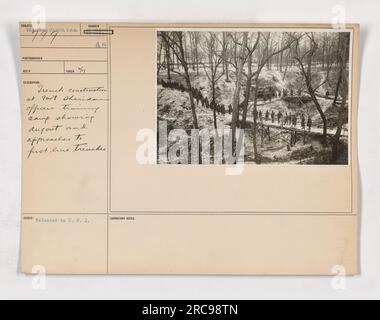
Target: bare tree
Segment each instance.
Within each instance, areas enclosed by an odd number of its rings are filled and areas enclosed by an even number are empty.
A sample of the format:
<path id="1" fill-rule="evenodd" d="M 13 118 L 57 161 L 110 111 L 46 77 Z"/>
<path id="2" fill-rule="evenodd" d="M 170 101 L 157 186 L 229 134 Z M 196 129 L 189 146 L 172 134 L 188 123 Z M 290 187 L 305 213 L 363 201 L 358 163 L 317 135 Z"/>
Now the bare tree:
<path id="1" fill-rule="evenodd" d="M 229 47 L 230 49 L 228 33 L 227 32 L 223 32 L 222 35 L 223 42 L 222 43 L 222 48 L 223 66 L 223 71 L 226 76 L 226 82 L 227 82 L 231 81 L 229 79 Z"/>
<path id="2" fill-rule="evenodd" d="M 251 73 L 251 79 L 254 78 L 254 84 L 255 90 L 254 94 L 253 115 L 253 140 L 254 154 L 256 163 L 262 162 L 258 153 L 257 142 L 257 131 L 258 126 L 257 119 L 257 107 L 258 97 L 259 83 L 259 79 L 261 72 L 265 65 L 267 65 L 268 61 L 275 56 L 281 54 L 285 51 L 290 49 L 292 45 L 296 40 L 291 38 L 283 39 L 281 46 L 276 51 L 272 51 L 267 46 L 273 46 L 273 42 L 271 43 L 267 40 L 270 38 L 270 34 L 264 34 L 260 37 L 264 39 L 263 43 L 264 47 L 260 50 L 258 50 L 257 55 L 258 62 L 257 65 L 257 70 L 253 73 Z M 246 116 L 243 115 L 243 119 L 242 123 L 246 123 Z M 250 72 L 247 73 L 250 74 Z"/>
<path id="3" fill-rule="evenodd" d="M 187 91 L 189 95 L 191 108 L 193 117 L 193 125 L 194 129 L 199 129 L 198 122 L 194 100 L 190 76 L 189 71 L 187 56 L 186 57 L 184 38 L 183 32 L 177 31 L 173 32 L 162 32 L 160 33 L 165 42 L 171 49 L 175 55 L 177 59 L 183 68 L 183 73 L 178 70 L 172 70 L 173 72 L 178 74 L 184 78 L 187 87 Z"/>
<path id="4" fill-rule="evenodd" d="M 253 158 L 256 163 L 261 163 L 261 151 L 275 154 L 270 145 L 275 140 L 277 145 L 281 139 L 286 144 L 287 152 L 292 152 L 287 140 L 282 137 L 285 131 L 297 132 L 300 125 L 304 130 L 304 144 L 308 143 L 308 133 L 320 136 L 323 146 L 331 145 L 331 163 L 336 163 L 346 146 L 345 139 L 342 144 L 342 133 L 347 122 L 348 79 L 349 37 L 347 33 L 315 32 L 222 32 L 208 31 L 204 32 L 192 31 L 186 33 L 179 31 L 159 32 L 157 47 L 157 72 L 161 75 L 168 72 L 168 77 L 175 78 L 176 83 L 167 85 L 180 90 L 190 98 L 191 115 L 190 122 L 192 127 L 198 128 L 197 101 L 210 108 L 202 109 L 202 117 L 209 116 L 212 121 L 210 125 L 216 129 L 223 123 L 231 125 L 233 156 L 237 156 L 237 128 L 250 129 L 253 142 Z M 284 105 L 270 99 L 263 119 L 263 111 L 259 105 L 262 97 L 265 102 L 268 97 L 278 96 L 275 91 L 283 87 L 280 97 L 284 96 Z M 218 119 L 218 112 L 225 114 L 225 109 L 217 107 L 221 99 L 232 99 L 229 109 L 233 119 L 228 123 L 229 115 Z M 202 96 L 199 90 L 192 88 L 195 82 L 201 86 L 209 88 L 207 99 Z M 328 139 L 327 128 L 332 129 L 334 124 L 335 135 Z M 287 103 L 289 104 L 286 116 L 282 113 Z M 269 147 L 265 149 L 264 141 L 267 135 Z M 324 161 L 325 157 L 322 153 L 315 158 Z M 280 132 L 280 138 L 276 135 L 270 134 L 269 127 L 273 133 Z M 267 130 L 266 119 L 272 121 Z M 226 82 L 231 79 L 235 83 L 227 85 Z M 297 140 L 292 133 L 292 142 Z M 321 130 L 314 130 L 320 124 Z M 303 104 L 298 106 L 297 99 Z M 297 123 L 297 117 L 303 121 Z M 314 117 L 321 118 L 314 122 Z M 276 113 L 278 120 L 274 123 Z"/>
<path id="5" fill-rule="evenodd" d="M 230 72 L 235 75 L 236 79 L 237 78 L 239 70 L 240 62 L 238 52 L 238 48 L 242 48 L 242 35 L 236 32 L 233 33 L 228 33 L 228 38 L 232 43 L 232 55 L 229 60 L 228 58 L 224 60 L 227 65 L 231 65 L 233 67 L 233 71 Z M 240 102 L 238 99 L 237 112 L 236 126 L 239 126 L 240 122 Z M 244 64 L 246 59 L 245 52 L 242 57 L 244 60 L 243 66 L 242 73 L 244 73 Z M 239 95 L 240 93 L 240 87 L 239 89 Z M 248 42 L 248 37 L 247 40 Z M 244 50 L 246 49 L 245 47 Z"/>
<path id="6" fill-rule="evenodd" d="M 349 55 L 349 51 L 350 35 L 347 33 L 340 33 L 339 36 L 341 38 L 340 45 L 339 55 L 338 59 L 340 64 L 339 77 L 340 80 L 337 85 L 341 91 L 342 101 L 339 107 L 334 103 L 333 103 L 338 109 L 338 119 L 337 128 L 336 132 L 334 136 L 332 148 L 332 157 L 331 162 L 336 163 L 338 159 L 338 154 L 339 142 L 344 122 L 344 115 L 348 113 L 347 102 L 348 92 L 349 92 L 347 64 Z"/>
<path id="7" fill-rule="evenodd" d="M 256 73 L 252 73 L 252 56 L 258 46 L 260 41 L 261 33 L 259 32 L 256 37 L 256 39 L 253 43 L 253 34 L 250 35 L 250 44 L 247 45 L 247 65 L 248 73 L 244 75 L 247 77 L 246 84 L 246 89 L 244 97 L 243 106 L 243 112 L 241 125 L 242 129 L 245 129 L 247 116 L 248 112 L 248 104 L 249 104 L 251 88 L 252 84 L 252 80 Z"/>
<path id="8" fill-rule="evenodd" d="M 210 83 L 212 98 L 211 96 L 211 101 L 213 106 L 214 128 L 217 129 L 216 103 L 216 87 L 218 82 L 223 75 L 223 70 L 220 69 L 220 67 L 223 63 L 223 57 L 220 53 L 220 48 L 219 44 L 220 42 L 218 38 L 219 34 L 214 32 L 210 32 L 204 36 L 204 45 L 203 49 L 208 59 L 208 65 L 204 64 L 203 65 L 205 72 Z"/>
<path id="9" fill-rule="evenodd" d="M 300 45 L 300 40 L 305 37 L 299 37 L 296 42 L 295 55 L 294 59 L 296 60 L 303 76 L 309 94 L 320 116 L 323 123 L 323 144 L 326 145 L 327 141 L 327 121 L 326 117 L 318 100 L 316 96 L 316 90 L 321 87 L 324 83 L 328 81 L 326 78 L 322 83 L 320 83 L 315 87 L 313 83 L 312 72 L 312 68 L 313 58 L 317 50 L 318 46 L 314 38 L 313 33 L 305 33 L 304 36 L 307 37 L 309 44 L 309 49 L 305 52 L 301 54 Z"/>
<path id="10" fill-rule="evenodd" d="M 246 126 L 246 122 L 248 113 L 250 97 L 251 93 L 252 81 L 254 81 L 256 89 L 254 103 L 254 116 L 257 109 L 257 96 L 259 84 L 259 77 L 262 70 L 265 66 L 268 66 L 270 60 L 275 56 L 291 48 L 292 43 L 295 43 L 296 39 L 290 38 L 283 42 L 283 45 L 276 50 L 273 50 L 274 42 L 269 40 L 272 38 L 270 33 L 258 33 L 255 39 L 253 34 L 248 34 L 246 40 L 243 38 L 242 42 L 239 42 L 238 36 L 234 35 L 232 38 L 234 45 L 234 57 L 229 63 L 236 69 L 237 76 L 236 86 L 233 103 L 233 117 L 231 126 L 233 133 L 235 128 L 239 125 L 240 106 L 243 108 L 242 120 L 240 125 L 243 130 Z M 257 122 L 254 117 L 253 132 L 253 141 L 255 153 L 255 158 L 258 159 L 257 144 L 256 140 L 257 132 Z M 252 57 L 261 43 L 261 52 L 258 56 L 258 61 L 256 70 L 252 72 Z M 246 78 L 244 100 L 241 106 L 239 102 L 241 81 L 243 76 Z M 238 47 L 242 48 L 239 56 L 237 53 L 237 49 Z M 235 96 L 238 88 L 239 90 L 239 95 L 237 100 Z M 245 72 L 244 67 L 245 63 L 247 63 L 247 73 Z M 245 50 L 242 49 L 244 41 L 246 41 Z M 241 72 L 240 78 L 239 76 L 239 72 Z"/>
<path id="11" fill-rule="evenodd" d="M 160 72 L 162 67 L 163 67 L 162 60 L 163 41 L 160 41 L 159 44 L 159 48 L 157 52 L 157 78 Z"/>
<path id="12" fill-rule="evenodd" d="M 247 57 L 248 61 L 248 74 L 243 74 L 246 76 L 247 80 L 245 99 L 243 105 L 243 112 L 242 125 L 243 129 L 245 126 L 248 110 L 248 104 L 250 97 L 250 89 L 252 85 L 252 79 L 255 78 L 255 84 L 257 88 L 260 74 L 265 65 L 268 65 L 268 63 L 273 57 L 282 53 L 290 48 L 292 44 L 295 40 L 291 39 L 283 42 L 281 47 L 274 51 L 267 47 L 272 47 L 274 43 L 269 41 L 270 37 L 270 33 L 259 33 L 256 39 L 255 43 L 252 48 L 247 47 L 248 55 Z M 262 51 L 257 53 L 257 60 L 258 58 L 257 69 L 252 73 L 252 55 L 258 47 L 260 39 L 263 40 L 261 44 L 263 46 Z"/>
<path id="13" fill-rule="evenodd" d="M 201 35 L 200 32 L 190 32 L 191 37 L 192 49 L 192 56 L 193 70 L 197 70 L 196 71 L 197 76 L 199 76 L 199 66 L 200 62 L 199 57 L 199 47 Z"/>
<path id="14" fill-rule="evenodd" d="M 340 88 L 340 87 L 342 83 L 344 74 L 343 75 L 342 68 L 342 55 L 339 49 L 342 48 L 343 36 L 344 36 L 343 33 L 340 33 L 338 37 L 338 49 L 336 50 L 337 54 L 336 59 L 338 62 L 338 69 L 339 67 L 337 83 L 335 91 L 334 99 L 333 104 L 336 105 L 339 96 Z"/>
<path id="15" fill-rule="evenodd" d="M 233 151 L 236 140 L 236 132 L 237 124 L 239 116 L 239 103 L 241 86 L 241 82 L 243 74 L 243 70 L 245 61 L 245 54 L 247 43 L 248 35 L 247 31 L 243 33 L 243 38 L 240 53 L 238 57 L 239 62 L 238 65 L 236 81 L 235 89 L 233 97 L 233 112 L 231 125 L 232 137 Z M 236 51 L 236 55 L 237 57 L 237 53 Z"/>
<path id="16" fill-rule="evenodd" d="M 165 45 L 165 58 L 167 73 L 167 77 L 170 81 L 171 79 L 171 70 L 170 59 L 171 61 L 170 52 L 170 47 L 168 42 L 163 38 Z M 174 64 L 174 59 L 173 62 Z"/>

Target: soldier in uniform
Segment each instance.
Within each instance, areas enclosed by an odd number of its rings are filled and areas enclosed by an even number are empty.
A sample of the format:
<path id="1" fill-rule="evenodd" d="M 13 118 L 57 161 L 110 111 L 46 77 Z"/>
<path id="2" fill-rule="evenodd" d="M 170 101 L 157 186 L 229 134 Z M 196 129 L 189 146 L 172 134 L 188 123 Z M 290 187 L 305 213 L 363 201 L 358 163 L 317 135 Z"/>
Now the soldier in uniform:
<path id="1" fill-rule="evenodd" d="M 209 101 L 207 97 L 204 98 L 204 99 L 205 106 L 208 110 L 210 107 Z"/>
<path id="2" fill-rule="evenodd" d="M 239 104 L 239 112 L 240 114 L 241 110 L 243 110 L 244 106 L 244 102 L 243 102 Z"/>
<path id="3" fill-rule="evenodd" d="M 272 109 L 271 118 L 273 124 L 275 120 L 275 113 Z"/>
<path id="4" fill-rule="evenodd" d="M 280 110 L 277 116 L 278 124 L 282 123 L 281 122 L 281 118 L 282 120 L 283 115 L 281 111 Z"/>
<path id="5" fill-rule="evenodd" d="M 221 104 L 221 111 L 222 115 L 225 115 L 226 113 L 226 109 L 224 104 Z"/>
<path id="6" fill-rule="evenodd" d="M 197 92 L 198 98 L 201 102 L 202 98 L 202 94 L 200 90 L 201 89 L 197 89 Z"/>
<path id="7" fill-rule="evenodd" d="M 253 117 L 255 122 L 257 122 L 258 114 L 257 108 L 255 107 L 254 106 L 253 113 Z"/>
<path id="8" fill-rule="evenodd" d="M 309 132 L 311 131 L 312 123 L 311 117 L 309 115 L 308 117 L 307 124 Z"/>
<path id="9" fill-rule="evenodd" d="M 293 118 L 293 126 L 296 127 L 297 125 L 297 115 L 294 115 Z"/>
<path id="10" fill-rule="evenodd" d="M 263 114 L 261 110 L 259 112 L 259 117 L 261 124 L 263 121 Z"/>
<path id="11" fill-rule="evenodd" d="M 228 108 L 229 108 L 229 114 L 232 114 L 233 112 L 233 108 L 231 104 L 230 104 Z"/>
<path id="12" fill-rule="evenodd" d="M 197 102 L 197 107 L 199 104 L 200 98 L 199 91 L 196 89 L 194 89 L 194 93 L 193 93 L 195 98 Z"/>
<path id="13" fill-rule="evenodd" d="M 269 119 L 269 114 L 270 116 L 269 111 L 270 110 L 267 110 L 265 116 L 265 120 L 268 121 Z"/>
<path id="14" fill-rule="evenodd" d="M 301 119 L 301 125 L 302 129 L 305 129 L 306 121 L 304 114 L 302 114 Z"/>
<path id="15" fill-rule="evenodd" d="M 201 92 L 200 90 L 198 94 L 199 94 L 199 99 L 203 108 L 204 105 L 204 98 Z"/>

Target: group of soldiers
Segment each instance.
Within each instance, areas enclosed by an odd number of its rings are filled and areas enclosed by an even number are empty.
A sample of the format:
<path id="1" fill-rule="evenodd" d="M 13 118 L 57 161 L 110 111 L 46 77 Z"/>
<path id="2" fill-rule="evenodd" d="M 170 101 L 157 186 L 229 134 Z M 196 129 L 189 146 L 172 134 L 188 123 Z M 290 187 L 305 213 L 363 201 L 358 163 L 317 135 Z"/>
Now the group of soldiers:
<path id="1" fill-rule="evenodd" d="M 289 125 L 293 127 L 297 127 L 298 123 L 298 118 L 297 114 L 287 113 L 286 111 L 285 115 L 280 111 L 276 114 L 274 110 L 273 109 L 270 113 L 267 109 L 264 116 L 263 112 L 261 110 L 254 112 L 254 117 L 259 118 L 262 123 L 264 119 L 266 121 L 270 121 L 274 124 L 277 118 L 277 123 L 281 125 Z M 303 113 L 300 117 L 300 124 L 302 129 L 306 129 L 306 125 L 308 129 L 310 132 L 311 130 L 312 124 L 312 120 L 310 116 L 309 115 L 307 119 Z"/>
<path id="2" fill-rule="evenodd" d="M 269 90 L 265 90 L 261 91 L 258 92 L 258 98 L 262 98 L 265 101 L 270 100 L 268 101 L 272 101 L 272 97 L 273 98 L 279 97 L 278 98 L 291 96 L 292 98 L 296 93 L 299 97 L 302 96 L 302 90 L 300 89 L 297 90 L 297 93 L 295 90 L 291 89 L 290 90 L 286 89 L 278 90 L 271 88 Z"/>
<path id="3" fill-rule="evenodd" d="M 261 109 L 260 111 L 254 110 L 254 117 L 259 118 L 260 122 L 263 122 L 263 120 L 268 121 L 275 123 L 276 119 L 278 124 L 283 125 L 288 125 L 294 127 L 296 127 L 298 123 L 298 118 L 297 114 L 287 113 L 286 111 L 285 115 L 280 111 L 276 114 L 274 110 L 271 111 L 267 110 L 264 115 Z M 200 89 L 192 87 L 191 90 L 193 96 L 196 101 L 197 105 L 201 104 L 204 107 L 208 109 L 215 110 L 217 114 L 225 115 L 228 111 L 229 115 L 233 113 L 233 108 L 231 104 L 227 107 L 223 104 L 219 104 L 212 100 L 211 103 L 208 98 L 203 95 Z M 189 91 L 183 84 L 176 82 L 170 81 L 166 82 L 162 80 L 161 83 L 164 88 L 169 88 L 179 90 L 182 92 Z M 311 131 L 312 124 L 312 120 L 309 115 L 307 119 L 303 113 L 300 117 L 301 128 L 304 129 L 308 128 L 309 131 Z M 282 93 L 283 96 L 287 96 L 288 92 L 285 88 Z M 291 89 L 290 94 L 292 95 L 295 93 Z M 278 92 L 279 96 L 281 96 L 281 91 Z M 301 94 L 300 89 L 298 94 Z"/>
<path id="4" fill-rule="evenodd" d="M 231 104 L 227 107 L 223 104 L 219 104 L 212 100 L 211 99 L 211 103 L 208 98 L 203 95 L 200 89 L 192 87 L 191 90 L 193 96 L 196 101 L 197 105 L 201 104 L 204 107 L 208 109 L 214 110 L 219 114 L 224 115 L 228 112 L 230 114 L 232 114 L 233 110 L 233 108 Z M 170 81 L 166 82 L 162 80 L 161 83 L 164 88 L 169 88 L 179 90 L 182 92 L 188 91 L 188 89 L 180 83 Z"/>
<path id="5" fill-rule="evenodd" d="M 209 101 L 209 99 L 203 95 L 200 89 L 196 88 L 191 88 L 193 96 L 196 101 L 197 105 L 201 104 L 204 108 L 210 109 L 214 111 L 214 109 L 217 114 L 225 115 L 228 111 L 229 114 L 232 114 L 233 110 L 233 108 L 231 104 L 227 107 L 222 103 L 218 104 L 213 100 Z"/>
<path id="6" fill-rule="evenodd" d="M 286 89 L 283 89 L 282 92 L 282 96 L 285 97 L 290 96 L 294 96 L 295 94 L 295 90 L 291 89 L 290 90 Z M 297 91 L 297 96 L 302 96 L 302 91 L 303 90 L 299 89 Z M 281 90 L 279 93 L 279 97 L 281 97 Z"/>

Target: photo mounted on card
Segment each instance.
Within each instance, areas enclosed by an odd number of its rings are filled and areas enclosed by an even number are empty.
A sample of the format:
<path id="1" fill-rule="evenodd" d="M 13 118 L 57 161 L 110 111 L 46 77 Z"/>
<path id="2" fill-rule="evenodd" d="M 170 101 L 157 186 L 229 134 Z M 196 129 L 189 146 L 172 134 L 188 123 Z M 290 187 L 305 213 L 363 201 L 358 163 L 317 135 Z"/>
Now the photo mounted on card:
<path id="1" fill-rule="evenodd" d="M 44 29 L 35 28 L 31 23 L 20 23 L 22 82 L 23 140 L 23 194 L 22 271 L 29 274 L 35 265 L 44 266 L 48 273 L 69 274 L 248 274 L 330 275 L 339 266 L 347 274 L 358 273 L 357 150 L 357 136 L 359 25 L 347 25 L 343 28 L 320 24 L 134 24 L 112 23 L 48 23 Z"/>
<path id="2" fill-rule="evenodd" d="M 240 159 L 245 163 L 274 165 L 280 164 L 315 165 L 321 164 L 347 165 L 349 161 L 349 106 L 351 67 L 352 31 L 290 30 L 239 30 L 233 29 L 207 30 L 201 29 L 168 31 L 163 29 L 157 32 L 157 119 L 159 127 L 158 158 L 160 164 L 235 164 Z M 244 146 L 239 146 L 236 140 L 241 135 L 245 142 Z M 342 56 L 336 59 L 336 50 L 342 50 Z"/>

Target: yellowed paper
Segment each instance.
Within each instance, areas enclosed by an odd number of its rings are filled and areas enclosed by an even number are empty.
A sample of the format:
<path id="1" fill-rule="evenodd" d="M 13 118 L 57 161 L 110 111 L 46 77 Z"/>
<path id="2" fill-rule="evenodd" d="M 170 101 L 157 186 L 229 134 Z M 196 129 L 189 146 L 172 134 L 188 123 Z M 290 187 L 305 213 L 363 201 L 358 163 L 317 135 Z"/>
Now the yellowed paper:
<path id="1" fill-rule="evenodd" d="M 234 24 L 169 24 L 79 23 L 50 23 L 39 29 L 29 23 L 20 23 L 23 136 L 22 266 L 24 274 L 42 269 L 50 274 L 215 274 L 332 275 L 338 272 L 358 274 L 357 136 L 359 25 L 348 25 L 343 29 L 333 29 L 330 25 Z M 238 117 L 237 134 L 244 128 L 244 155 L 228 163 L 225 133 L 233 132 L 234 116 Z M 192 143 L 198 129 L 206 129 L 221 138 L 223 148 L 220 159 L 216 153 L 216 137 L 208 151 L 202 140 Z M 333 148 L 339 127 L 337 157 L 333 157 Z"/>

